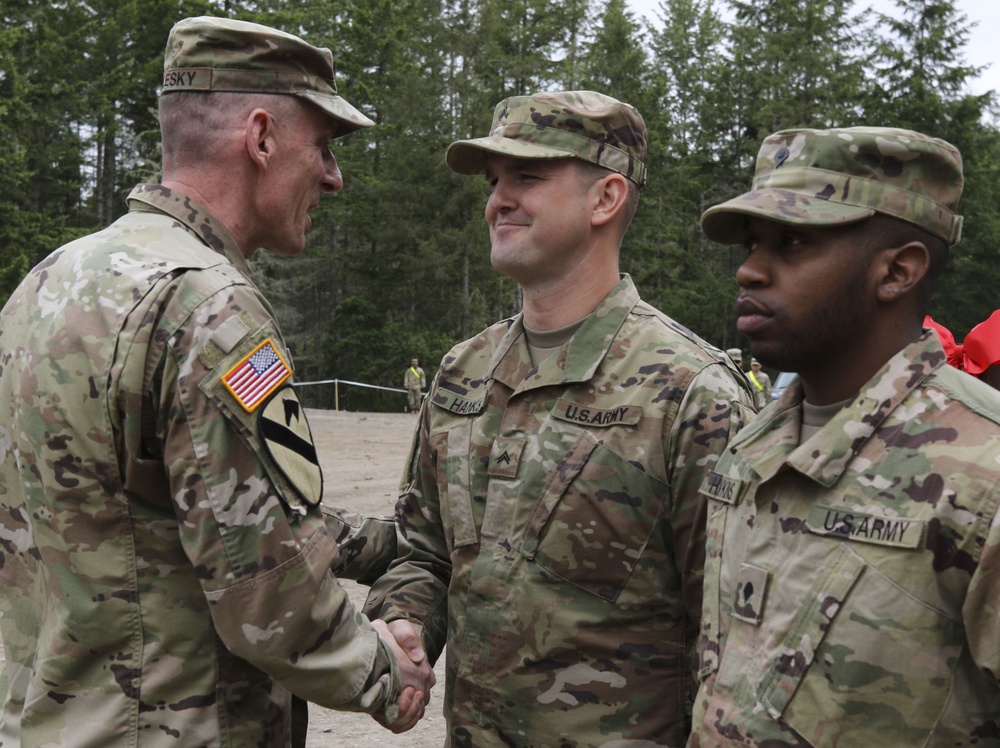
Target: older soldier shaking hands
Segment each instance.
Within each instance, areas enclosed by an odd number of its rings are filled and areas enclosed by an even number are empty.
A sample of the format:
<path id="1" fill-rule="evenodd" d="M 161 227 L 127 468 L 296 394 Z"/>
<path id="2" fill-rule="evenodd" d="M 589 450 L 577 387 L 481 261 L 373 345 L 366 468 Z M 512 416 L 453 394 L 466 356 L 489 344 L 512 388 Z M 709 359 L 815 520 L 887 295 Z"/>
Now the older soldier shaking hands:
<path id="1" fill-rule="evenodd" d="M 413 663 L 380 622 L 377 630 L 352 606 L 334 574 L 380 545 L 377 534 L 363 536 L 319 510 L 324 486 L 306 418 L 293 389 L 293 363 L 269 307 L 250 279 L 246 259 L 260 247 L 285 256 L 302 252 L 311 209 L 344 185 L 329 140 L 373 123 L 336 93 L 331 52 L 262 25 L 197 17 L 177 23 L 168 39 L 160 113 L 164 159 L 163 183 L 138 185 L 128 198 L 130 212 L 106 229 L 57 250 L 30 273 L 0 314 L 0 545 L 0 623 L 6 655 L 0 741 L 5 746 L 288 746 L 292 741 L 292 694 L 328 707 L 369 712 L 399 731 L 419 719 L 433 675 L 418 648 Z M 395 554 L 394 533 L 384 545 L 386 558 Z"/>

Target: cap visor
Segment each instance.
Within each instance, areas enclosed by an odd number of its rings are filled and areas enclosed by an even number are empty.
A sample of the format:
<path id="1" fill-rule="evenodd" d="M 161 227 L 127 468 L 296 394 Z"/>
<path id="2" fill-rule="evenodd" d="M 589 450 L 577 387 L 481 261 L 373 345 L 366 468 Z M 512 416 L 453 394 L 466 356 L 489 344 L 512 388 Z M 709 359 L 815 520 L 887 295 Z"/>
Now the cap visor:
<path id="1" fill-rule="evenodd" d="M 340 96 L 327 95 L 310 91 L 300 91 L 295 94 L 311 102 L 339 122 L 334 138 L 339 137 L 361 129 L 373 126 L 374 122 Z"/>
<path id="2" fill-rule="evenodd" d="M 468 175 L 485 173 L 488 153 L 494 153 L 518 158 L 535 159 L 548 159 L 571 158 L 577 154 L 569 151 L 508 138 L 498 138 L 486 137 L 477 139 L 457 141 L 451 144 L 446 151 L 446 164 L 455 172 Z"/>
<path id="3" fill-rule="evenodd" d="M 734 244 L 744 242 L 748 233 L 748 218 L 757 217 L 781 223 L 806 226 L 830 226 L 851 224 L 872 216 L 876 212 L 872 209 L 838 203 L 785 190 L 763 189 L 750 192 L 708 209 L 701 217 L 701 227 L 708 238 L 720 244 Z"/>

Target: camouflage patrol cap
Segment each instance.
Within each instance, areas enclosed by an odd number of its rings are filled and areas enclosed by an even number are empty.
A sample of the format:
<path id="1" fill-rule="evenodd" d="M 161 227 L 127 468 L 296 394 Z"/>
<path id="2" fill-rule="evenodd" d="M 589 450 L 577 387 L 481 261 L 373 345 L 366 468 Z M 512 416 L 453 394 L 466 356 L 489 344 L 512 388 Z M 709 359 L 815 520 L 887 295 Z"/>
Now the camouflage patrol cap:
<path id="1" fill-rule="evenodd" d="M 292 95 L 309 101 L 338 122 L 335 137 L 374 125 L 371 120 L 338 95 L 334 79 L 333 58 L 330 49 L 314 47 L 298 37 L 263 25 L 228 19 L 203 16 L 185 19 L 177 23 L 170 32 L 166 48 L 162 94 L 177 92 L 236 92 Z"/>
<path id="2" fill-rule="evenodd" d="M 824 130 L 798 129 L 778 132 L 765 139 L 757 156 L 756 171 L 750 192 L 708 209 L 701 217 L 701 225 L 708 238 L 721 243 L 736 243 L 745 240 L 749 215 L 789 224 L 816 226 L 830 226 L 854 223 L 880 212 L 910 222 L 945 240 L 950 247 L 959 242 L 963 218 L 955 213 L 963 186 L 962 159 L 957 149 L 945 141 L 907 130 L 869 126 Z"/>
<path id="3" fill-rule="evenodd" d="M 497 153 L 518 158 L 535 159 L 578 158 L 621 174 L 641 187 L 645 182 L 646 131 L 643 119 L 635 108 L 606 95 L 590 91 L 573 91 L 508 97 L 496 106 L 489 136 L 451 143 L 446 153 L 447 165 L 460 174 L 480 174 L 485 172 L 488 152 Z"/>
<path id="4" fill-rule="evenodd" d="M 742 354 L 741 349 L 737 348 L 730 348 L 725 351 L 734 361 L 742 361 Z"/>

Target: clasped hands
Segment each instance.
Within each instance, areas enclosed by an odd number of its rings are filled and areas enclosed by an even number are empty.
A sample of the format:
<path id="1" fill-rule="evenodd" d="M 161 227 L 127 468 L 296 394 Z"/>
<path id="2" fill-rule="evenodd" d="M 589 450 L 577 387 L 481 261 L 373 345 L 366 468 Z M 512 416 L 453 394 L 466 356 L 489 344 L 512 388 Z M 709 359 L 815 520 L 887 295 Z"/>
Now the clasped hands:
<path id="1" fill-rule="evenodd" d="M 397 660 L 402 688 L 399 700 L 399 714 L 396 720 L 390 724 L 383 716 L 373 715 L 380 724 L 395 733 L 402 733 L 412 728 L 423 717 L 426 706 L 429 702 L 429 692 L 436 682 L 436 678 L 427 657 L 417 630 L 411 622 L 404 620 L 395 620 L 388 624 L 381 620 L 376 619 L 371 622 L 376 631 L 392 652 Z"/>

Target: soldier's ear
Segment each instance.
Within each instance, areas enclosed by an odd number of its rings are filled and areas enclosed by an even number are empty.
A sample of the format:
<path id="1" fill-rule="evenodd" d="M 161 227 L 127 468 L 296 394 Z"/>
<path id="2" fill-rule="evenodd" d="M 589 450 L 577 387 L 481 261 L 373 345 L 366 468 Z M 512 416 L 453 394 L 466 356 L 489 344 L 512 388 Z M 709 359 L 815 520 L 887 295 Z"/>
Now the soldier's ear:
<path id="1" fill-rule="evenodd" d="M 263 108 L 255 108 L 247 116 L 245 123 L 245 145 L 250 161 L 264 172 L 268 168 L 276 146 L 276 124 L 273 116 Z"/>
<path id="2" fill-rule="evenodd" d="M 592 194 L 594 199 L 591 215 L 591 222 L 594 227 L 602 226 L 615 219 L 623 210 L 628 199 L 629 189 L 627 178 L 615 172 L 610 172 L 596 181 L 588 194 Z"/>
<path id="3" fill-rule="evenodd" d="M 928 248 L 921 242 L 913 241 L 894 248 L 884 249 L 877 253 L 874 268 L 877 274 L 877 297 L 880 302 L 891 303 L 912 292 L 926 276 L 930 267 L 930 254 Z"/>

